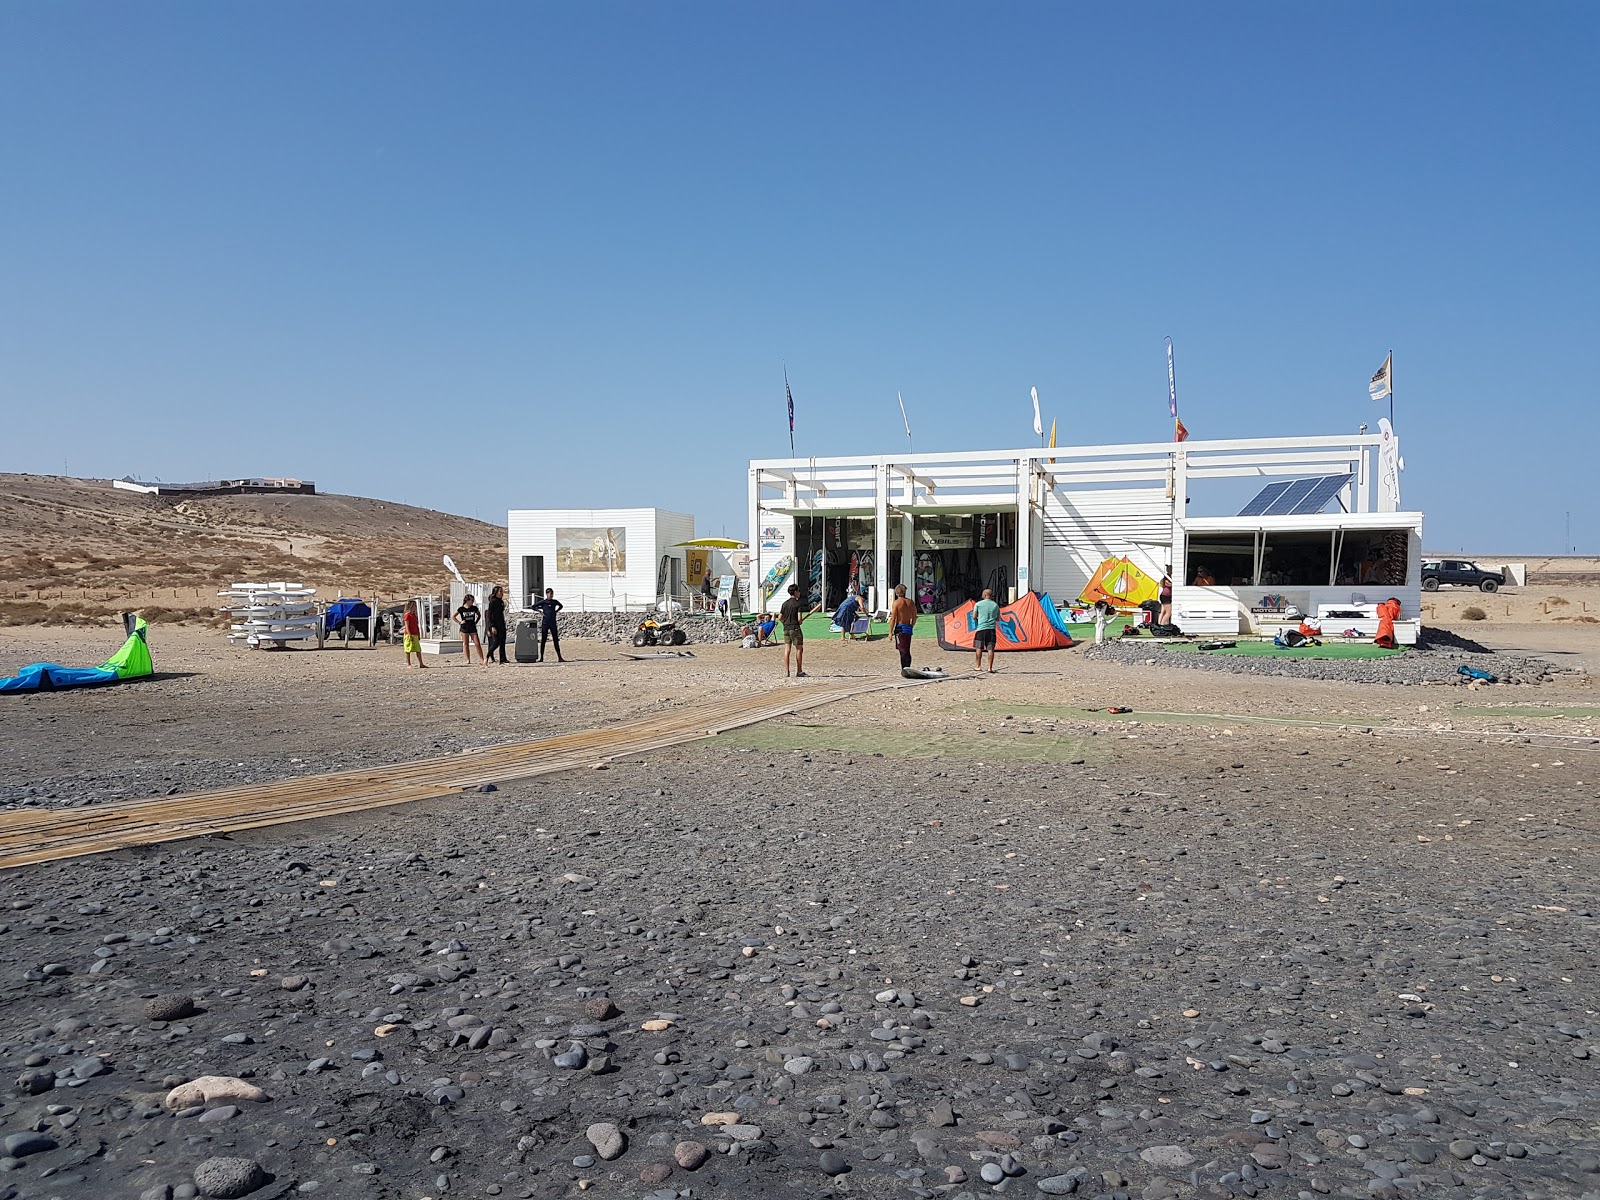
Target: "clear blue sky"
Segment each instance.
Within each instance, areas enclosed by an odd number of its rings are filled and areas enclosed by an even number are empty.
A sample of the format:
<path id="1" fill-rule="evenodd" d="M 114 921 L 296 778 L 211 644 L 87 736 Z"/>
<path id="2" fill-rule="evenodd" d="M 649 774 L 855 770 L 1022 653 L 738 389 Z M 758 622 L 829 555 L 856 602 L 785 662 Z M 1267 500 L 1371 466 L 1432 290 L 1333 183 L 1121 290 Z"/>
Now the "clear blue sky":
<path id="1" fill-rule="evenodd" d="M 175 478 L 264 473 L 313 477 L 321 486 L 503 520 L 506 507 L 652 504 L 696 513 L 702 531 L 744 534 L 746 460 L 787 452 L 781 368 L 789 364 L 802 454 L 867 453 L 905 445 L 894 393 L 903 388 L 919 451 L 1031 444 L 1030 384 L 1071 443 L 1168 439 L 1163 336 L 1176 339 L 1181 413 L 1194 437 L 1347 432 L 1385 410 L 1366 399 L 1366 380 L 1394 347 L 1406 506 L 1425 509 L 1431 548 L 1557 552 L 1567 509 L 1577 547 L 1597 553 L 1597 146 L 1600 8 L 1592 3 L 1093 4 L 119 4 L 18 1 L 0 6 L 0 469 Z"/>

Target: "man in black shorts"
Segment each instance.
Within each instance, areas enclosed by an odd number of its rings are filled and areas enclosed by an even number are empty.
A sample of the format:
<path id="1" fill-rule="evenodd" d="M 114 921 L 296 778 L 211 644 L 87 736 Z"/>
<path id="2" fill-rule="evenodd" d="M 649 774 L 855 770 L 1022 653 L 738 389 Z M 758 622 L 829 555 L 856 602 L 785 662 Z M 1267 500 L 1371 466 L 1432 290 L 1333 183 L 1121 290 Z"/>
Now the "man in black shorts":
<path id="1" fill-rule="evenodd" d="M 804 645 L 803 624 L 804 617 L 821 609 L 820 603 L 808 613 L 803 611 L 799 584 L 791 584 L 788 589 L 788 598 L 780 608 L 779 618 L 783 628 L 785 648 L 785 665 L 786 679 L 790 674 L 790 659 L 793 652 L 794 678 L 806 678 L 803 668 L 803 649 Z"/>

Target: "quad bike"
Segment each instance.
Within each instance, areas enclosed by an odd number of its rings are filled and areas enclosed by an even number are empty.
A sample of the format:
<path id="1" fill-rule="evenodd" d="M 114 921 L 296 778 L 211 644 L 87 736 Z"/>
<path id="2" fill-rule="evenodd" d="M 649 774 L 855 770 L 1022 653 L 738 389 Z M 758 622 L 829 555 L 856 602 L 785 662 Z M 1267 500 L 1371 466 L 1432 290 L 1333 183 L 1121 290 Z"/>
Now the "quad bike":
<path id="1" fill-rule="evenodd" d="M 651 615 L 641 622 L 632 638 L 632 644 L 637 647 L 664 645 L 682 646 L 688 641 L 685 631 L 676 628 L 675 622 L 661 620 Z"/>

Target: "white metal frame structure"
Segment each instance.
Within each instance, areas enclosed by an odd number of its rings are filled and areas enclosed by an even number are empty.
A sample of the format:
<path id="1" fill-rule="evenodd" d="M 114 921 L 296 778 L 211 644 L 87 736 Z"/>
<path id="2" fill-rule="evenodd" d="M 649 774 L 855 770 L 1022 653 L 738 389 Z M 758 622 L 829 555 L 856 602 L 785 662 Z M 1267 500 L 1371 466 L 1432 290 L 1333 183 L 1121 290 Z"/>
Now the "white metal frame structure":
<path id="1" fill-rule="evenodd" d="M 770 586 L 774 606 L 787 583 L 805 577 L 798 560 L 795 523 L 811 517 L 863 517 L 872 520 L 874 557 L 871 601 L 881 609 L 889 593 L 891 522 L 900 521 L 900 579 L 911 579 L 916 518 L 941 514 L 1015 513 L 1016 525 L 1012 578 L 1017 593 L 1063 588 L 1106 556 L 1146 544 L 1164 553 L 1176 587 L 1175 601 L 1182 601 L 1190 532 L 1283 532 L 1403 530 L 1412 540 L 1405 586 L 1398 591 L 1407 617 L 1416 613 L 1420 597 L 1421 512 L 1399 512 L 1398 444 L 1391 431 L 1367 434 L 865 456 L 752 460 L 749 467 L 750 577 L 758 608 L 764 583 Z M 1187 518 L 1191 483 L 1201 480 L 1297 477 L 1346 474 L 1352 479 L 1339 495 L 1340 513 L 1296 516 Z M 785 559 L 792 564 L 788 577 L 773 579 Z M 1247 596 L 1231 597 L 1247 613 Z"/>

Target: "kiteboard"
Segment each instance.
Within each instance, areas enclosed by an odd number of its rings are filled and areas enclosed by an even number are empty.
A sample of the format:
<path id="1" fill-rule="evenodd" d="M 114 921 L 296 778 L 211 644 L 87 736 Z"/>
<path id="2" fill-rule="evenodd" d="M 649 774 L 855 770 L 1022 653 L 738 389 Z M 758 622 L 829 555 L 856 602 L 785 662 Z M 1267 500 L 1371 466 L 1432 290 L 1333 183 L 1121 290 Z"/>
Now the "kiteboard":
<path id="1" fill-rule="evenodd" d="M 901 670 L 902 677 L 909 679 L 930 680 L 941 680 L 949 678 L 948 674 L 941 669 L 932 668 L 906 667 Z"/>
<path id="2" fill-rule="evenodd" d="M 825 550 L 819 549 L 812 553 L 808 584 L 808 603 L 812 605 L 820 605 L 823 600 L 823 578 L 825 558 Z"/>

